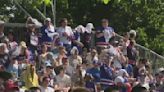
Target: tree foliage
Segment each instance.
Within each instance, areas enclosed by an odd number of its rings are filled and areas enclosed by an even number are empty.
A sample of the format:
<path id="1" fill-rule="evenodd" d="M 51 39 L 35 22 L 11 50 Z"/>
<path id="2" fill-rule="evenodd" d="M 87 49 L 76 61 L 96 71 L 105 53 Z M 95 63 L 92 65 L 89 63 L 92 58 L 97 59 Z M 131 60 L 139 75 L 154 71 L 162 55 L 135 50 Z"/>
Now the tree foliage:
<path id="1" fill-rule="evenodd" d="M 80 24 L 85 24 L 88 22 L 93 22 L 95 26 L 96 26 L 100 25 L 100 21 L 102 18 L 106 18 L 110 20 L 110 25 L 114 28 L 116 32 L 122 34 L 120 33 L 126 32 L 132 29 L 136 30 L 138 33 L 138 40 L 137 38 L 138 43 L 147 47 L 155 51 L 160 54 L 164 55 L 164 15 L 164 2 L 161 1 L 163 0 L 56 0 L 57 2 L 57 13 L 56 11 L 57 23 L 62 17 L 66 17 L 69 19 L 70 23 L 72 26 L 76 26 Z M 42 13 L 44 9 L 44 4 L 46 4 L 46 9 L 47 17 L 51 17 L 51 19 L 53 15 L 51 9 L 50 2 L 52 2 L 55 0 L 17 0 L 32 16 L 33 17 L 43 21 L 41 17 L 35 10 L 34 8 L 37 7 Z M 23 22 L 27 16 L 21 11 L 19 9 L 8 11 L 4 7 L 8 6 L 11 7 L 14 5 L 11 1 L 12 0 L 0 0 L 0 9 L 1 7 L 0 15 L 4 15 L 8 16 L 8 14 L 12 13 L 16 14 L 14 18 L 10 18 L 7 20 L 12 22 L 14 21 Z"/>

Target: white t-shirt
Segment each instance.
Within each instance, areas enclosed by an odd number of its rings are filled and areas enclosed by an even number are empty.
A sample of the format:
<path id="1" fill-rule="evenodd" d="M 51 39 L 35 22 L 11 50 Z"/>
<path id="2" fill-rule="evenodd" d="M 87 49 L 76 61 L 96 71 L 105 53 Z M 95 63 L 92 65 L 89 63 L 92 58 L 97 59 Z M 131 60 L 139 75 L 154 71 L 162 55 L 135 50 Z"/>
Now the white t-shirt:
<path id="1" fill-rule="evenodd" d="M 60 88 L 65 88 L 69 86 L 70 84 L 71 86 L 71 80 L 70 76 L 69 76 L 65 74 L 63 77 L 62 77 L 58 75 L 56 77 L 56 85 L 57 83 Z"/>
<path id="2" fill-rule="evenodd" d="M 53 88 L 49 87 L 45 88 L 41 86 L 41 88 L 40 86 L 41 92 L 54 92 L 55 90 Z"/>
<path id="3" fill-rule="evenodd" d="M 33 33 L 30 35 L 30 41 L 31 45 L 36 46 L 37 46 L 39 41 L 38 36 Z"/>
<path id="4" fill-rule="evenodd" d="M 113 36 L 113 32 L 114 32 L 113 28 L 109 27 L 108 27 L 103 30 L 104 34 L 105 41 L 108 42 L 109 42 L 110 38 Z"/>
<path id="5" fill-rule="evenodd" d="M 59 33 L 60 41 L 61 42 L 64 44 L 71 44 L 71 40 L 70 39 L 69 40 L 67 36 L 66 38 L 63 34 L 64 32 L 67 33 L 68 36 L 73 36 L 73 32 L 71 28 L 72 27 L 66 26 L 65 28 L 61 27 L 58 28 L 57 32 Z"/>

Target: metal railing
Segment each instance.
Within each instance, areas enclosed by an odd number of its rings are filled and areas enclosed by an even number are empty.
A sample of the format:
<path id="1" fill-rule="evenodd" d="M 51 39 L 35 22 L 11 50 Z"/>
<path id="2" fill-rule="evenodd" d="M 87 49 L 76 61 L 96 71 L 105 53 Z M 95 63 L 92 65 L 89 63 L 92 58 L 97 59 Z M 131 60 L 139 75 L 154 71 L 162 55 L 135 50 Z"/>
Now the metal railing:
<path id="1" fill-rule="evenodd" d="M 152 71 L 154 75 L 157 71 L 158 69 L 159 68 L 164 67 L 164 56 L 162 56 L 151 50 L 141 45 L 137 44 L 136 43 L 136 47 L 139 52 L 139 54 L 138 58 L 145 58 L 149 60 L 152 66 Z M 119 38 L 123 38 L 123 37 L 117 34 L 116 36 Z"/>

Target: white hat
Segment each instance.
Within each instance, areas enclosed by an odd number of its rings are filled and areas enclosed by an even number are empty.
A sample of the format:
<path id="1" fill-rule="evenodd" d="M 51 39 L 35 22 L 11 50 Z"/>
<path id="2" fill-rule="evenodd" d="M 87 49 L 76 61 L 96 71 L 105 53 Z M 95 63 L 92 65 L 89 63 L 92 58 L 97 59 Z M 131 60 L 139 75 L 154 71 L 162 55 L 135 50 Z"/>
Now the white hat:
<path id="1" fill-rule="evenodd" d="M 4 21 L 0 20 L 0 25 L 6 23 Z"/>
<path id="2" fill-rule="evenodd" d="M 87 23 L 86 27 L 86 31 L 87 33 L 91 33 L 91 32 L 94 27 L 92 23 Z"/>
<path id="3" fill-rule="evenodd" d="M 124 83 L 125 81 L 125 79 L 121 76 L 119 76 L 115 78 L 114 82 L 115 84 L 120 83 Z"/>
<path id="4" fill-rule="evenodd" d="M 86 28 L 90 28 L 93 29 L 94 27 L 92 23 L 87 23 Z"/>
<path id="5" fill-rule="evenodd" d="M 46 18 L 46 22 L 47 21 L 51 22 L 51 18 Z"/>
<path id="6" fill-rule="evenodd" d="M 136 31 L 134 30 L 130 30 L 129 32 L 130 34 L 134 34 L 136 37 Z"/>
<path id="7" fill-rule="evenodd" d="M 158 73 L 162 72 L 163 70 L 164 72 L 164 68 L 162 67 L 158 69 L 157 72 Z"/>
<path id="8" fill-rule="evenodd" d="M 71 50 L 71 54 L 74 54 L 76 49 L 78 52 L 79 54 L 79 52 L 76 46 L 74 46 Z"/>

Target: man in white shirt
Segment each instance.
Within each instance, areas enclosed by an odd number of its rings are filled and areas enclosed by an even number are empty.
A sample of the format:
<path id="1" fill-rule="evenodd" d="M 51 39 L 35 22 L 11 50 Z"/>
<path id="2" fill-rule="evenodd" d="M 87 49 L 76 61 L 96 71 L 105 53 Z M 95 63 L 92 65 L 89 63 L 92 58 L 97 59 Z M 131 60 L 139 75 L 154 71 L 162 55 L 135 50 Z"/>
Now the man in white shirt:
<path id="1" fill-rule="evenodd" d="M 70 89 L 71 85 L 71 80 L 70 75 L 69 77 L 66 73 L 65 75 L 65 70 L 63 66 L 61 66 L 59 70 L 59 73 L 56 77 L 56 82 L 55 89 L 60 90 L 66 92 Z"/>
<path id="2" fill-rule="evenodd" d="M 59 34 L 61 44 L 62 42 L 63 44 L 66 48 L 67 51 L 70 51 L 71 50 L 71 46 L 73 38 L 74 35 L 72 30 L 70 26 L 68 26 L 68 22 L 66 18 L 64 18 L 60 21 L 61 27 L 59 27 L 57 31 Z"/>
<path id="3" fill-rule="evenodd" d="M 42 83 L 41 87 L 40 85 L 41 92 L 54 92 L 56 90 L 52 89 L 54 88 L 48 87 L 50 80 L 50 78 L 46 77 L 44 77 Z"/>

